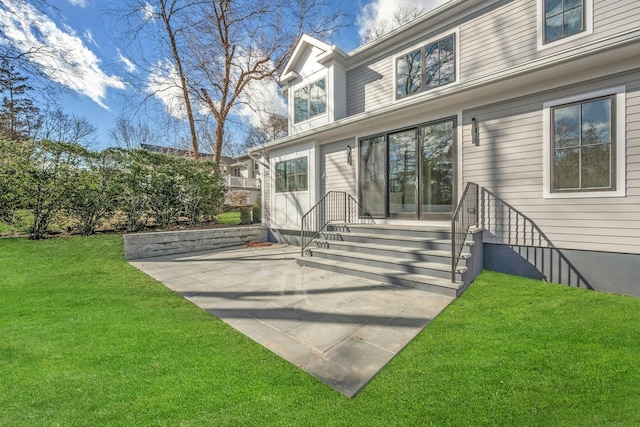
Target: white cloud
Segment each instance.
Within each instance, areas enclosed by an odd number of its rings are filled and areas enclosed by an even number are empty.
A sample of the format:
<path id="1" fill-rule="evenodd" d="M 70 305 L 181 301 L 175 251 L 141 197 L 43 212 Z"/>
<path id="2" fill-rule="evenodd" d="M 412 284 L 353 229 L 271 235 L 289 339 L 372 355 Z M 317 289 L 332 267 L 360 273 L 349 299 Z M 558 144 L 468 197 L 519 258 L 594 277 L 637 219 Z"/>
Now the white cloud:
<path id="1" fill-rule="evenodd" d="M 101 61 L 83 42 L 81 38 L 67 28 L 61 29 L 48 17 L 29 4 L 22 2 L 13 2 L 9 0 L 0 0 L 3 6 L 0 10 L 0 26 L 7 39 L 4 43 L 10 43 L 22 52 L 35 51 L 30 57 L 33 61 L 41 66 L 43 70 L 51 80 L 86 96 L 104 108 L 108 109 L 104 102 L 108 88 L 125 89 L 125 84 L 119 77 L 107 75 L 101 68 Z"/>
<path id="2" fill-rule="evenodd" d="M 388 26 L 387 31 L 391 31 L 397 27 L 390 19 L 397 10 L 404 8 L 422 7 L 423 14 L 447 2 L 449 0 L 372 0 L 372 2 L 364 6 L 356 19 L 358 30 L 361 40 L 365 40 L 370 30 L 379 26 L 386 22 Z"/>
<path id="3" fill-rule="evenodd" d="M 87 0 L 69 0 L 69 3 L 73 6 L 81 7 L 83 8 L 87 6 Z"/>
<path id="4" fill-rule="evenodd" d="M 180 86 L 180 79 L 177 70 L 174 65 L 169 59 L 162 61 L 158 61 L 155 68 L 149 75 L 147 79 L 147 90 L 162 102 L 167 113 L 175 118 L 182 120 L 187 120 L 187 115 L 182 90 Z"/>
<path id="5" fill-rule="evenodd" d="M 84 33 L 84 36 L 87 41 L 97 47 L 99 47 L 98 43 L 97 43 L 93 37 L 91 30 L 87 29 L 86 29 Z"/>
<path id="6" fill-rule="evenodd" d="M 147 2 L 146 2 L 142 9 L 142 12 L 144 21 L 147 21 L 152 20 L 155 18 L 155 14 L 156 14 L 154 6 Z"/>
<path id="7" fill-rule="evenodd" d="M 252 126 L 257 127 L 268 118 L 270 114 L 274 114 L 287 115 L 287 109 L 285 101 L 280 94 L 278 85 L 274 79 L 264 79 L 262 80 L 253 80 L 249 82 L 239 97 L 239 103 L 236 108 L 236 114 L 250 122 Z M 241 48 L 236 62 L 243 64 L 245 69 L 251 69 L 255 64 L 256 59 L 265 57 L 262 53 L 257 51 L 251 53 Z M 272 69 L 274 64 L 270 62 L 263 65 L 265 69 Z"/>
<path id="8" fill-rule="evenodd" d="M 253 81 L 249 83 L 240 98 L 241 103 L 238 107 L 237 114 L 246 119 L 255 127 L 260 126 L 263 121 L 267 119 L 269 115 L 274 113 L 287 116 L 287 109 L 286 104 L 283 98 L 279 93 L 279 89 L 277 83 L 273 80 L 266 79 L 259 81 Z"/>
<path id="9" fill-rule="evenodd" d="M 119 49 L 117 51 L 118 56 L 118 60 L 123 64 L 125 69 L 127 72 L 131 73 L 135 72 L 137 68 L 135 64 L 128 58 L 123 55 Z"/>

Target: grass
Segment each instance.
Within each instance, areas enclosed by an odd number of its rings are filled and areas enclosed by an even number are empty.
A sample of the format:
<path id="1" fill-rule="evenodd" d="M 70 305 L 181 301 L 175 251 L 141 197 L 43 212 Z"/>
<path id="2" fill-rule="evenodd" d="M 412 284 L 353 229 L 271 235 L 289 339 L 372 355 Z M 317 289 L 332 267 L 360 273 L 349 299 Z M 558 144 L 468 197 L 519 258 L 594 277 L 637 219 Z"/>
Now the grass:
<path id="1" fill-rule="evenodd" d="M 217 216 L 217 222 L 220 224 L 238 225 L 240 222 L 240 211 L 231 211 L 227 212 L 221 213 Z"/>
<path id="2" fill-rule="evenodd" d="M 33 221 L 33 216 L 31 212 L 27 210 L 18 210 L 15 214 L 13 224 L 6 223 L 0 220 L 0 236 L 7 235 L 11 235 L 28 233 L 32 225 Z M 54 226 L 58 226 L 55 223 Z"/>
<path id="3" fill-rule="evenodd" d="M 353 400 L 347 399 L 125 263 L 120 236 L 61 238 L 35 242 L 24 239 L 0 239 L 0 425 L 22 426 L 77 425 L 285 426 L 500 425 L 640 425 L 640 321 L 640 299 L 592 292 L 486 272 L 404 350 Z"/>

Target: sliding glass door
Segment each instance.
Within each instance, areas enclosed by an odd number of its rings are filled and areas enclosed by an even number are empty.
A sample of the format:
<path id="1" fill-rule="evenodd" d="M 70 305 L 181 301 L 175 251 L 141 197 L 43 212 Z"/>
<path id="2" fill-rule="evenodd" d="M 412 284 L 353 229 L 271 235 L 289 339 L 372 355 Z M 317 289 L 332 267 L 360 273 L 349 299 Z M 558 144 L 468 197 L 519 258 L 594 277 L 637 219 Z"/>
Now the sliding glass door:
<path id="1" fill-rule="evenodd" d="M 419 128 L 420 166 L 420 208 L 421 218 L 425 218 L 440 216 L 447 218 L 453 211 L 454 180 L 454 135 L 455 123 L 452 119 L 443 122 L 424 125 Z"/>
<path id="2" fill-rule="evenodd" d="M 455 147 L 456 119 L 452 118 L 428 123 L 403 130 L 360 140 L 359 149 L 360 164 L 359 169 L 360 202 L 364 212 L 379 218 L 385 217 L 409 219 L 449 219 L 452 213 L 455 197 Z"/>
<path id="3" fill-rule="evenodd" d="M 360 189 L 359 193 L 360 203 L 362 210 L 361 214 L 368 214 L 374 217 L 380 218 L 386 216 L 386 179 L 387 173 L 386 150 L 386 143 L 385 136 L 382 135 L 361 140 L 359 146 L 360 159 L 359 170 L 359 181 Z"/>
<path id="4" fill-rule="evenodd" d="M 416 171 L 417 160 L 416 155 L 416 128 L 396 133 L 388 134 L 389 182 L 388 194 L 389 204 L 389 217 L 411 218 L 415 218 L 418 207 L 416 203 L 417 194 L 416 193 L 418 181 Z"/>

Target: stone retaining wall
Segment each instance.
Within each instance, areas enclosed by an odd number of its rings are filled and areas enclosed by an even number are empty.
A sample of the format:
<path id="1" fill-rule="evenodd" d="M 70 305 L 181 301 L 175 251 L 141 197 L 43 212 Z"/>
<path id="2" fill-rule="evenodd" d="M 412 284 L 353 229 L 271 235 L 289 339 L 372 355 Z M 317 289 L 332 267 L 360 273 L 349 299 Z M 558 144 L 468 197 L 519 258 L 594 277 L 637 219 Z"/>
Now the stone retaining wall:
<path id="1" fill-rule="evenodd" d="M 267 228 L 259 226 L 240 227 L 178 231 L 128 234 L 124 235 L 124 247 L 125 259 L 129 260 L 208 250 L 244 245 L 253 241 L 267 241 Z"/>

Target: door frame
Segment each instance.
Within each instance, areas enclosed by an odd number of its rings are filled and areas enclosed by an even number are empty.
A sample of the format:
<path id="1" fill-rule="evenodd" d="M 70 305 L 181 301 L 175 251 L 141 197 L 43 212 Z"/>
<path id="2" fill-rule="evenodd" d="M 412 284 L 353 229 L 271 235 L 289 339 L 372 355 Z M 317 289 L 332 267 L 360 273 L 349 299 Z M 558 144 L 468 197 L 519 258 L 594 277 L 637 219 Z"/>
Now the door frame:
<path id="1" fill-rule="evenodd" d="M 386 154 L 385 165 L 386 170 L 385 183 L 385 211 L 383 216 L 377 215 L 372 218 L 389 219 L 420 220 L 426 221 L 431 220 L 446 220 L 451 219 L 457 201 L 459 164 L 458 153 L 458 126 L 459 122 L 458 115 L 453 115 L 409 126 L 390 130 L 358 138 L 358 162 L 361 162 L 361 157 L 362 153 L 361 146 L 362 141 L 381 137 L 384 136 L 384 150 Z M 421 201 L 422 179 L 420 172 L 422 165 L 422 154 L 419 145 L 419 131 L 421 127 L 449 121 L 453 123 L 452 130 L 452 207 L 451 212 L 441 213 L 425 213 L 421 211 L 422 205 Z M 402 213 L 390 214 L 390 207 L 389 193 L 390 185 L 389 150 L 389 137 L 390 135 L 410 130 L 415 130 L 415 145 L 417 158 L 415 164 L 416 181 L 415 196 L 415 202 L 416 206 L 415 213 Z M 357 180 L 359 198 L 362 194 L 362 186 L 361 173 L 358 172 Z"/>

